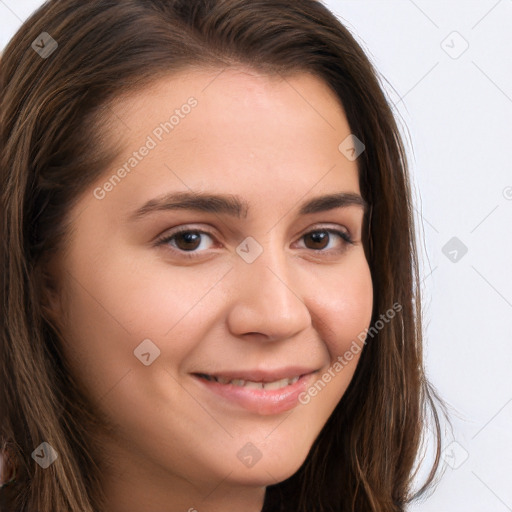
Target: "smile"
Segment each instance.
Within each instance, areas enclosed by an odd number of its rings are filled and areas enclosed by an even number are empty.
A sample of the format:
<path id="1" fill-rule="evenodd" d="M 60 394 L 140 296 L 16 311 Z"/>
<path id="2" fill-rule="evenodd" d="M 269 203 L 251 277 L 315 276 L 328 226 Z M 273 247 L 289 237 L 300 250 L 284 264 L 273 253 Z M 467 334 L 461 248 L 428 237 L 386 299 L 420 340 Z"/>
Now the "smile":
<path id="1" fill-rule="evenodd" d="M 246 372 L 217 374 L 193 373 L 194 380 L 200 385 L 208 401 L 216 406 L 241 408 L 260 415 L 269 415 L 278 414 L 292 409 L 300 404 L 298 397 L 305 390 L 318 370 L 300 368 L 285 371 L 265 372 Z"/>

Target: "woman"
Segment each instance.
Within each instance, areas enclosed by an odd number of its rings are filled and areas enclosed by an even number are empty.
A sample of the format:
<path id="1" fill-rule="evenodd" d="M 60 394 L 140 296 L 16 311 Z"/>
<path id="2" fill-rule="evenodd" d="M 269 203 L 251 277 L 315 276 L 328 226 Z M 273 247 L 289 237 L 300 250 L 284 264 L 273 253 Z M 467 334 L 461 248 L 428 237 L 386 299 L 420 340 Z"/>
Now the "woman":
<path id="1" fill-rule="evenodd" d="M 439 421 L 423 368 L 419 284 L 409 179 L 400 135 L 373 68 L 353 37 L 320 2 L 279 0 L 50 0 L 25 23 L 7 46 L 1 61 L 2 305 L 2 383 L 3 507 L 10 511 L 294 511 L 402 511 L 414 495 L 412 480 L 429 406 L 437 435 L 436 458 L 420 495 L 434 479 L 439 457 Z"/>

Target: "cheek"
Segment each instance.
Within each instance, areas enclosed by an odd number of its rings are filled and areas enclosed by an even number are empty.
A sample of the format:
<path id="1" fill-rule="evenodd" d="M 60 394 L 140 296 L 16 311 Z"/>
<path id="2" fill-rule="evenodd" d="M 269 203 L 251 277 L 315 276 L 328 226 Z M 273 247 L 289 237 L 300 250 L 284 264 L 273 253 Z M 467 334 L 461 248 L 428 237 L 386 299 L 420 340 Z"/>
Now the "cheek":
<path id="1" fill-rule="evenodd" d="M 327 268 L 314 272 L 314 278 L 307 283 L 310 292 L 308 296 L 310 312 L 314 312 L 315 329 L 320 335 L 328 352 L 329 360 L 309 386 L 299 397 L 303 423 L 307 425 L 312 437 L 316 436 L 331 415 L 345 393 L 352 379 L 361 355 L 365 333 L 371 322 L 373 303 L 373 287 L 370 270 L 362 252 L 354 252 L 351 258 L 347 258 L 337 269 Z"/>
<path id="2" fill-rule="evenodd" d="M 316 379 L 300 397 L 300 402 L 310 411 L 315 411 L 312 415 L 325 421 L 330 415 L 344 394 L 351 381 L 360 358 L 367 329 L 371 323 L 373 304 L 373 286 L 369 267 L 362 252 L 355 252 L 335 270 L 331 267 L 316 271 L 308 283 L 308 306 L 313 315 L 314 327 L 321 337 L 328 352 L 329 362 L 318 375 Z"/>
<path id="3" fill-rule="evenodd" d="M 191 268 L 165 272 L 148 264 L 134 264 L 134 260 L 110 250 L 110 256 L 102 260 L 101 264 L 93 265 L 77 258 L 70 262 L 69 278 L 65 283 L 65 299 L 63 305 L 67 320 L 63 329 L 65 340 L 64 351 L 76 374 L 81 376 L 98 396 L 109 389 L 130 370 L 139 370 L 142 364 L 134 355 L 134 350 L 146 339 L 152 340 L 159 349 L 164 350 L 163 339 L 173 339 L 173 358 L 178 364 L 199 337 L 194 335 L 203 330 L 202 299 L 211 291 L 230 267 L 225 265 L 202 271 L 197 268 Z M 182 335 L 186 327 L 188 336 Z"/>
<path id="4" fill-rule="evenodd" d="M 332 361 L 349 349 L 353 342 L 361 339 L 362 335 L 369 326 L 371 321 L 373 306 L 373 286 L 369 267 L 365 259 L 357 256 L 335 271 L 330 270 L 328 275 L 317 276 L 317 282 L 310 285 L 322 291 L 314 296 L 315 306 L 310 308 L 311 311 L 317 311 L 318 332 L 322 334 Z"/>

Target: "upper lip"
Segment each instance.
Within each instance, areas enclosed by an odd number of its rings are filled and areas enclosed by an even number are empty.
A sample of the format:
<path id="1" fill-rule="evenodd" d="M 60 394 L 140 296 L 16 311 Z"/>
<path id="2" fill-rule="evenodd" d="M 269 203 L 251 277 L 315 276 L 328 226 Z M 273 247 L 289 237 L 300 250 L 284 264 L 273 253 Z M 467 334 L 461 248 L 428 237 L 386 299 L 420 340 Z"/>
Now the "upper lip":
<path id="1" fill-rule="evenodd" d="M 291 366 L 281 368 L 263 370 L 259 369 L 239 370 L 232 370 L 213 372 L 193 372 L 197 375 L 207 375 L 217 377 L 222 377 L 231 380 L 238 379 L 256 382 L 271 382 L 281 380 L 286 378 L 290 379 L 297 376 L 300 376 L 314 372 L 319 369 L 301 366 Z"/>

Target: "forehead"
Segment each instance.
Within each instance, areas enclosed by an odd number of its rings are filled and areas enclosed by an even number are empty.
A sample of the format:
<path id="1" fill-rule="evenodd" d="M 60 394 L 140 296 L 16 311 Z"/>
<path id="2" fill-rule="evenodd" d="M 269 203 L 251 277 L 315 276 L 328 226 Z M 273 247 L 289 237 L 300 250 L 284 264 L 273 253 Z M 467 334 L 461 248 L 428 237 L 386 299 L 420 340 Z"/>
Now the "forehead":
<path id="1" fill-rule="evenodd" d="M 271 107 L 275 108 L 275 101 L 281 101 L 283 105 L 299 107 L 300 102 L 312 109 L 328 123 L 333 121 L 337 113 L 333 109 L 343 111 L 341 103 L 332 89 L 320 78 L 308 72 L 296 71 L 285 74 L 279 73 L 270 74 L 243 67 L 228 67 L 224 68 L 210 67 L 199 68 L 191 67 L 160 77 L 136 90 L 119 96 L 114 102 L 116 111 L 122 111 L 127 117 L 142 111 L 153 111 L 155 106 L 173 99 L 177 100 L 184 95 L 195 95 L 211 106 L 215 100 L 220 101 L 225 105 L 242 102 L 246 107 L 263 109 Z M 329 109 L 325 111 L 320 110 L 329 104 Z M 166 112 L 158 111 L 161 116 Z"/>
<path id="2" fill-rule="evenodd" d="M 233 68 L 221 69 L 202 69 L 186 70 L 157 80 L 136 93 L 118 98 L 112 109 L 114 120 L 126 145 L 131 147 L 136 142 L 135 138 L 164 129 L 166 125 L 172 130 L 170 135 L 167 129 L 164 144 L 172 145 L 173 141 L 182 137 L 191 145 L 211 146 L 220 144 L 223 150 L 228 144 L 238 145 L 242 141 L 253 148 L 262 142 L 267 150 L 278 145 L 296 144 L 295 152 L 302 148 L 307 149 L 311 144 L 303 145 L 305 140 L 314 142 L 328 133 L 336 138 L 350 133 L 343 106 L 334 92 L 320 79 L 308 73 L 296 73 L 288 76 L 259 74 L 252 70 Z M 186 104 L 192 101 L 197 105 L 192 109 Z M 288 156 L 293 159 L 293 152 Z"/>
<path id="3" fill-rule="evenodd" d="M 258 202 L 263 209 L 273 204 L 297 203 L 302 197 L 342 191 L 355 193 L 359 191 L 357 163 L 346 158 L 339 150 L 339 144 L 351 134 L 342 105 L 336 96 L 323 81 L 309 74 L 296 74 L 291 76 L 265 75 L 242 69 L 204 70 L 185 71 L 158 80 L 136 93 L 119 98 L 111 107 L 115 128 L 123 148 L 118 159 L 100 181 L 100 185 L 121 167 L 125 169 L 123 179 L 108 196 L 111 208 L 120 197 L 131 205 L 138 205 L 166 193 L 178 191 L 200 191 L 237 194 L 251 204 Z M 142 159 L 136 152 L 145 146 L 151 146 L 151 151 L 145 150 Z"/>

